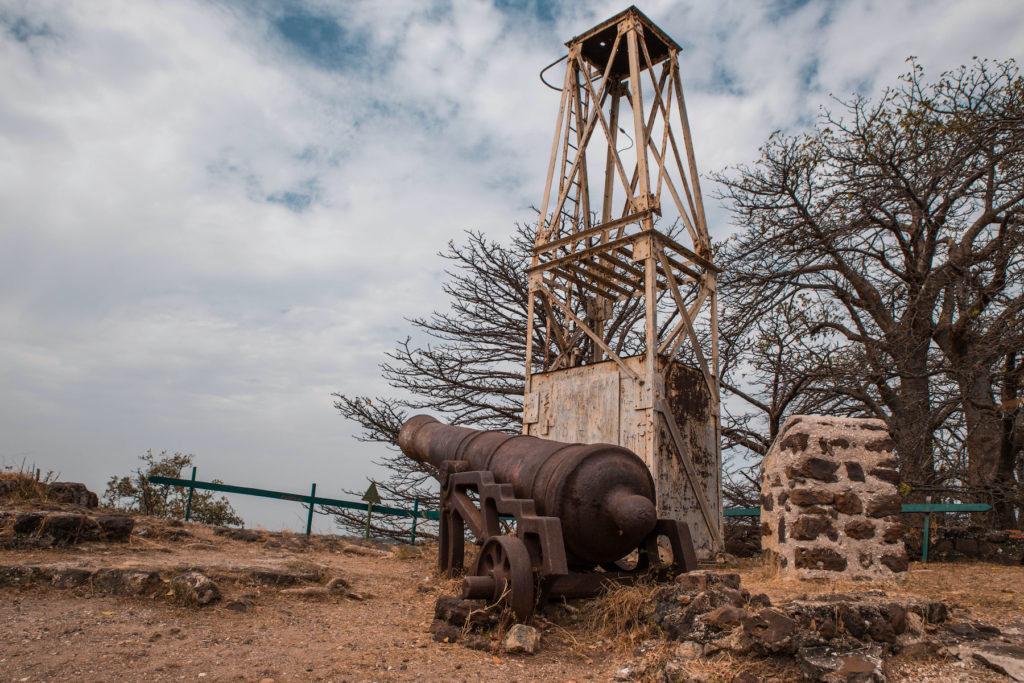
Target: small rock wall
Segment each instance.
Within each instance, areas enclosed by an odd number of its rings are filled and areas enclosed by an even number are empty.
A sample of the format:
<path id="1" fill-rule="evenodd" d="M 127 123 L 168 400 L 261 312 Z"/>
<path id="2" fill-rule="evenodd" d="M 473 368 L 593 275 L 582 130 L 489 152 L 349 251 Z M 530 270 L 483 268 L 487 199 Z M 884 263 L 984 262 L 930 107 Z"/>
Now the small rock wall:
<path id="1" fill-rule="evenodd" d="M 892 453 L 893 443 L 882 420 L 820 416 L 789 417 L 762 463 L 761 518 L 762 546 L 769 556 L 774 556 L 783 572 L 795 572 L 806 577 L 828 577 L 841 573 L 852 578 L 881 578 L 906 571 L 908 562 L 903 540 L 906 529 L 900 521 L 901 500 L 898 490 L 897 462 Z"/>
<path id="2" fill-rule="evenodd" d="M 1024 565 L 1024 533 L 1011 531 L 989 529 L 985 527 L 975 525 L 965 526 L 944 526 L 937 522 L 941 515 L 933 515 L 928 555 L 929 561 L 940 561 L 945 562 L 967 560 L 978 560 L 1006 565 Z M 908 553 L 912 557 L 920 557 L 922 552 L 922 532 L 919 522 L 917 527 L 909 531 L 904 540 Z M 924 515 L 916 515 L 923 520 Z"/>

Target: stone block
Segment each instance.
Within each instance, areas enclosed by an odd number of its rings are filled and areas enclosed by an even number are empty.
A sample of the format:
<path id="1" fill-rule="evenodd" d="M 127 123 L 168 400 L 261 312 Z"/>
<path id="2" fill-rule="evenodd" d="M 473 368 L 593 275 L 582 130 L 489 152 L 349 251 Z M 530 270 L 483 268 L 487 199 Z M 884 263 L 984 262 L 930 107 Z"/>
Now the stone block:
<path id="1" fill-rule="evenodd" d="M 853 519 L 844 528 L 845 534 L 851 538 L 858 539 L 867 539 L 872 538 L 875 534 L 875 525 L 871 522 L 865 519 Z"/>
<path id="2" fill-rule="evenodd" d="M 795 505 L 804 506 L 832 504 L 835 496 L 832 492 L 822 489 L 799 488 L 792 491 L 790 495 L 790 499 Z"/>
<path id="3" fill-rule="evenodd" d="M 827 517 L 816 516 L 812 515 L 801 515 L 793 525 L 791 532 L 791 538 L 798 540 L 814 540 L 823 535 L 835 540 L 837 536 L 837 532 L 831 519 Z"/>
<path id="4" fill-rule="evenodd" d="M 844 491 L 835 494 L 834 499 L 834 505 L 836 510 L 841 513 L 849 515 L 859 515 L 863 510 L 863 505 L 860 498 L 852 491 Z"/>

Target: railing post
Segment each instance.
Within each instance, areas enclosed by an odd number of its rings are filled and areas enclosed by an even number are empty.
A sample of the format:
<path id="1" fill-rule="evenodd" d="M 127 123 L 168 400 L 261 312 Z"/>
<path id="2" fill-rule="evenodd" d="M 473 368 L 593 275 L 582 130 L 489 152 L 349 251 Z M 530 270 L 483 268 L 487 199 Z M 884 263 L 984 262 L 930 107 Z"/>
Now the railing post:
<path id="1" fill-rule="evenodd" d="M 194 488 L 190 485 L 188 492 L 185 513 L 185 521 L 190 521 L 191 509 Z M 197 466 L 192 466 L 191 481 L 196 481 Z"/>
<path id="2" fill-rule="evenodd" d="M 314 502 L 316 490 L 316 483 L 313 483 L 311 487 L 309 506 L 309 510 L 307 519 L 306 536 L 311 536 L 311 528 L 314 511 Z"/>
<path id="3" fill-rule="evenodd" d="M 416 530 L 418 514 L 419 504 L 419 499 L 417 496 L 414 500 L 413 513 L 411 532 L 410 545 L 415 545 L 416 535 Z"/>
<path id="4" fill-rule="evenodd" d="M 367 515 L 364 539 L 368 541 L 370 536 L 371 522 L 373 503 L 371 502 L 367 502 Z"/>
<path id="5" fill-rule="evenodd" d="M 922 563 L 927 563 L 928 559 L 928 551 L 930 524 L 931 512 L 929 511 L 925 513 L 925 518 L 923 528 Z M 931 495 L 926 498 L 926 504 L 931 504 Z"/>

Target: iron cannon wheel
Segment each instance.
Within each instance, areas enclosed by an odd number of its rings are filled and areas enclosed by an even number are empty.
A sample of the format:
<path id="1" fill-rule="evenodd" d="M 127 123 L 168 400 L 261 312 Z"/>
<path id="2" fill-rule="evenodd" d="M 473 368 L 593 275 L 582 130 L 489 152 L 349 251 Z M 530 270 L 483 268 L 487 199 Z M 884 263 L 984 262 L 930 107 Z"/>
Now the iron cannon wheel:
<path id="1" fill-rule="evenodd" d="M 479 576 L 492 578 L 494 587 L 491 602 L 496 603 L 504 597 L 518 620 L 525 621 L 533 611 L 535 603 L 533 574 L 529 552 L 521 539 L 510 536 L 494 536 L 485 542 L 476 563 L 474 573 Z"/>

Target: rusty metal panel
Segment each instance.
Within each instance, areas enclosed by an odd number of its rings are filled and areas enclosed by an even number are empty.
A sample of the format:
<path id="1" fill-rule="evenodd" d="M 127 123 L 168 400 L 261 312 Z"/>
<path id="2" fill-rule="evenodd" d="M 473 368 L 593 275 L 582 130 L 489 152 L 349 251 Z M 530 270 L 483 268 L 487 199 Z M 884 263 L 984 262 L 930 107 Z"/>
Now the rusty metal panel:
<path id="1" fill-rule="evenodd" d="M 641 382 L 610 361 L 533 375 L 531 391 L 525 397 L 524 433 L 564 441 L 588 443 L 609 443 L 625 447 L 639 455 L 650 471 L 655 482 L 658 516 L 688 523 L 699 557 L 712 556 L 714 546 L 706 517 L 697 498 L 702 496 L 713 526 L 721 527 L 720 466 L 717 458 L 715 424 L 710 391 L 700 370 L 660 357 L 656 375 Z M 657 395 L 664 398 L 679 430 L 683 445 L 681 454 L 663 417 L 655 408 Z M 621 359 L 638 378 L 644 379 L 645 365 L 643 356 Z M 693 487 L 681 458 L 689 458 L 697 482 Z"/>
<path id="2" fill-rule="evenodd" d="M 537 405 L 536 411 L 530 410 L 524 411 L 525 433 L 545 438 L 573 443 L 604 443 L 619 444 L 619 369 L 614 363 L 606 362 L 535 375 L 533 379 L 533 390 L 526 398 L 525 406 Z"/>
<path id="3" fill-rule="evenodd" d="M 698 482 L 697 491 L 691 486 L 673 437 L 663 419 L 659 414 L 655 460 L 660 464 L 655 476 L 658 495 L 658 515 L 686 522 L 690 525 L 698 556 L 707 557 L 713 552 L 712 538 L 696 496 L 702 495 L 713 514 L 712 523 L 720 528 L 722 507 L 720 493 L 721 466 L 717 459 L 715 425 L 710 392 L 701 371 L 676 362 L 663 364 L 664 394 L 682 437 L 684 454 L 692 463 Z"/>
<path id="4" fill-rule="evenodd" d="M 620 384 L 620 445 L 630 449 L 642 458 L 656 480 L 657 464 L 653 457 L 653 444 L 652 411 L 645 408 L 649 391 L 642 386 L 639 381 L 622 373 Z M 642 377 L 645 360 L 641 357 L 629 357 L 624 360 L 626 364 L 638 377 Z"/>

